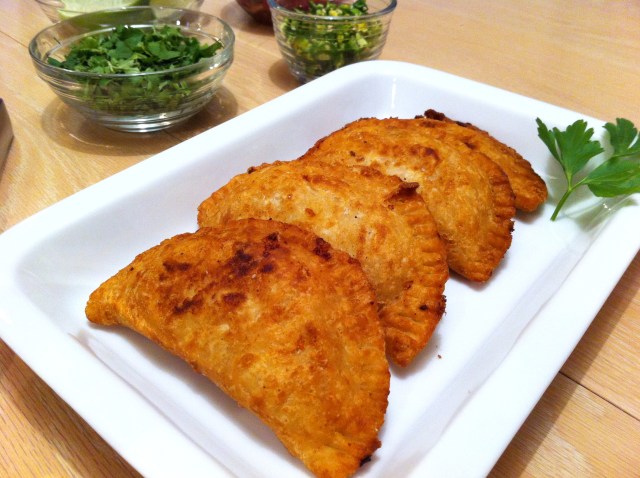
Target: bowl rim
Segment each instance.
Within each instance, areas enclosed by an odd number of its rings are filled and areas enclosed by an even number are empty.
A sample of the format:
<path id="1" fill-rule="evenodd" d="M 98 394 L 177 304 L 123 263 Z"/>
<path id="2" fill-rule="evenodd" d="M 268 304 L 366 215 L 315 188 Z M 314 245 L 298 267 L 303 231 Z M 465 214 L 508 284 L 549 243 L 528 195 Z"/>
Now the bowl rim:
<path id="1" fill-rule="evenodd" d="M 374 12 L 369 12 L 363 15 L 350 15 L 340 16 L 318 15 L 311 14 L 304 12 L 300 12 L 283 6 L 276 3 L 276 0 L 267 0 L 271 12 L 283 12 L 291 17 L 299 20 L 314 21 L 327 21 L 331 22 L 340 21 L 351 21 L 355 19 L 367 20 L 387 15 L 393 12 L 397 6 L 397 0 L 389 0 L 388 5 L 382 9 Z"/>
<path id="2" fill-rule="evenodd" d="M 236 40 L 234 31 L 228 23 L 219 17 L 197 10 L 163 6 L 147 6 L 140 6 L 122 7 L 98 10 L 75 16 L 49 25 L 34 35 L 28 45 L 29 54 L 33 62 L 40 68 L 82 78 L 107 79 L 118 79 L 142 77 L 183 72 L 200 67 L 204 64 L 214 64 L 220 57 L 229 56 L 220 66 L 224 66 L 232 61 L 234 45 Z M 42 59 L 50 50 L 41 55 L 36 54 L 37 40 L 43 35 L 56 28 L 60 28 L 66 25 L 80 22 L 94 16 L 101 16 L 112 13 L 131 11 L 146 11 L 144 10 L 189 13 L 206 18 L 221 25 L 224 34 L 227 38 L 227 42 L 222 42 L 222 48 L 211 57 L 203 58 L 196 63 L 168 69 L 133 73 L 99 73 L 79 71 L 63 68 L 50 64 Z M 78 36 L 79 38 L 111 30 L 120 25 L 128 25 L 127 23 L 110 25 L 106 23 L 98 28 L 90 29 Z M 169 22 L 165 23 L 156 17 L 157 23 L 143 22 L 138 22 L 137 25 L 173 25 L 181 27 L 185 25 L 178 25 Z M 204 32 L 200 32 L 207 36 L 212 36 Z"/>

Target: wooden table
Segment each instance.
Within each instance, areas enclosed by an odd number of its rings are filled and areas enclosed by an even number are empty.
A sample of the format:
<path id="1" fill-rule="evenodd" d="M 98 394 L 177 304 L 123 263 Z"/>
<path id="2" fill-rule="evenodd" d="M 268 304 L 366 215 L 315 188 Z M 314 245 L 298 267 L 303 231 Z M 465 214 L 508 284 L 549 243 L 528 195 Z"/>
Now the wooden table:
<path id="1" fill-rule="evenodd" d="M 640 126 L 640 5 L 639 1 L 529 0 L 400 0 L 383 58 L 413 62 L 500 87 L 606 120 L 624 116 Z M 157 134 L 133 135 L 111 131 L 84 121 L 79 115 L 62 104 L 35 74 L 26 49 L 29 40 L 49 22 L 34 1 L 0 0 L 0 46 L 2 53 L 0 72 L 0 96 L 7 103 L 16 137 L 0 179 L 0 231 L 71 194 L 186 139 L 297 87 L 281 60 L 270 28 L 253 23 L 232 0 L 205 0 L 203 11 L 219 15 L 232 25 L 237 35 L 236 59 L 217 102 L 224 102 L 223 115 L 214 105 L 179 127 Z M 491 476 L 640 476 L 640 256 L 636 257 L 576 349 L 492 471 Z M 136 472 L 123 460 L 1 341 L 0 344 L 0 476 L 17 477 L 113 477 L 138 476 Z"/>

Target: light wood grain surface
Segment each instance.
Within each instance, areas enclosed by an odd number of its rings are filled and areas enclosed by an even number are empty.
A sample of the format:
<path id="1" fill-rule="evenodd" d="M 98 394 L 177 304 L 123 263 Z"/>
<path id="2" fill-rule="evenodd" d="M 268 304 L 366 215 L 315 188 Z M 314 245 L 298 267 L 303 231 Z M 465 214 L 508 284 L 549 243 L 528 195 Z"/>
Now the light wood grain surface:
<path id="1" fill-rule="evenodd" d="M 421 64 L 492 85 L 606 120 L 621 116 L 640 124 L 640 1 L 528 0 L 400 0 L 382 58 Z M 204 111 L 182 125 L 161 133 L 137 135 L 114 132 L 90 123 L 61 103 L 35 73 L 26 51 L 29 40 L 49 22 L 33 0 L 0 0 L 0 62 L 0 95 L 8 107 L 16 137 L 0 179 L 0 232 L 55 202 L 186 139 L 297 87 L 281 60 L 270 27 L 254 24 L 232 0 L 205 0 L 203 10 L 220 16 L 233 26 L 237 36 L 236 59 L 220 94 Z M 576 349 L 495 466 L 490 476 L 639 477 L 640 469 L 640 255 L 636 257 Z M 0 477 L 134 477 L 139 475 L 4 344 L 0 341 Z"/>

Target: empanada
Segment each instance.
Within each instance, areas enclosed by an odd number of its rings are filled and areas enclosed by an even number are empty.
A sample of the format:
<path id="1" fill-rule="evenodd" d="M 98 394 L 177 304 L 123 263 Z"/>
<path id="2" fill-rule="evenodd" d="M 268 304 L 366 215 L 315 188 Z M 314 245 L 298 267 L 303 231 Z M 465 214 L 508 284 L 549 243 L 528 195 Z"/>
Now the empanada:
<path id="1" fill-rule="evenodd" d="M 424 131 L 437 136 L 444 141 L 453 141 L 461 143 L 484 154 L 497 164 L 506 173 L 515 196 L 515 205 L 517 209 L 529 212 L 536 210 L 546 200 L 548 193 L 546 184 L 534 170 L 531 164 L 514 149 L 501 142 L 487 132 L 469 123 L 460 122 L 450 119 L 440 112 L 430 109 L 425 112 L 423 117 L 430 120 L 431 129 Z"/>
<path id="2" fill-rule="evenodd" d="M 367 165 L 410 182 L 417 182 L 421 193 L 437 225 L 438 230 L 446 245 L 448 264 L 455 271 L 474 282 L 488 280 L 510 246 L 515 212 L 513 192 L 506 175 L 499 166 L 483 154 L 465 146 L 453 145 L 440 140 L 425 132 L 430 127 L 428 119 L 364 118 L 347 125 L 341 129 L 319 140 L 301 159 L 329 164 Z"/>
<path id="3" fill-rule="evenodd" d="M 376 311 L 375 295 L 358 262 L 310 232 L 275 221 L 248 219 L 175 236 L 140 254 L 128 265 L 92 293 L 86 307 L 87 319 L 98 324 L 126 326 L 139 332 L 186 361 L 210 379 L 242 406 L 252 411 L 271 428 L 291 453 L 319 477 L 349 477 L 379 446 L 378 432 L 383 422 L 388 400 L 390 375 L 385 355 L 384 338 Z"/>
<path id="4" fill-rule="evenodd" d="M 402 366 L 407 366 L 425 346 L 441 318 L 445 308 L 444 289 L 448 274 L 444 244 L 438 234 L 435 223 L 422 198 L 416 191 L 417 183 L 407 183 L 368 167 L 349 167 L 338 164 L 327 165 L 302 161 L 290 161 L 263 165 L 233 178 L 200 205 L 198 217 L 199 226 L 223 225 L 231 219 L 251 217 L 283 221 L 308 229 L 360 261 L 365 272 L 375 289 L 386 337 L 387 351 L 392 360 Z"/>

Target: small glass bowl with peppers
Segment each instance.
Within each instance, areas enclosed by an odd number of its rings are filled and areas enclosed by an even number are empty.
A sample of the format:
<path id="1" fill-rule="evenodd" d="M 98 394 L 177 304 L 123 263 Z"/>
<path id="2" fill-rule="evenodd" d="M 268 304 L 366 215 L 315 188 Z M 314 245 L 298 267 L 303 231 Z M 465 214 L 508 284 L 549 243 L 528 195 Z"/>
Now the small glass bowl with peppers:
<path id="1" fill-rule="evenodd" d="M 30 43 L 28 49 L 37 73 L 65 103 L 77 110 L 87 118 L 111 129 L 132 132 L 147 132 L 160 130 L 184 121 L 202 109 L 214 96 L 233 61 L 235 37 L 231 27 L 219 18 L 196 11 L 164 7 L 128 7 L 83 14 L 55 23 L 38 33 Z"/>
<path id="2" fill-rule="evenodd" d="M 317 0 L 268 0 L 275 36 L 280 50 L 293 76 L 301 82 L 305 83 L 346 65 L 378 58 L 385 44 L 392 16 L 397 4 L 397 0 Z"/>

